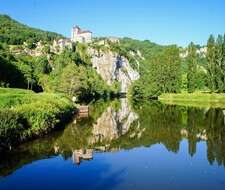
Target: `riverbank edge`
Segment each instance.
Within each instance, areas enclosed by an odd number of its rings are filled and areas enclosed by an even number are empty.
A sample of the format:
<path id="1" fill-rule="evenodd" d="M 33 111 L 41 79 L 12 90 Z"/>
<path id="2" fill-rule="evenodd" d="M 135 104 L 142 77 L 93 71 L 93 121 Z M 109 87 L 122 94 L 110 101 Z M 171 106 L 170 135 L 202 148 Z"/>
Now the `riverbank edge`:
<path id="1" fill-rule="evenodd" d="M 29 96 L 30 102 L 23 103 L 19 103 L 14 105 L 10 107 L 4 107 L 0 109 L 0 152 L 6 151 L 11 149 L 17 146 L 22 143 L 44 136 L 55 130 L 63 129 L 67 123 L 69 123 L 78 109 L 76 104 L 75 104 L 68 98 L 64 96 L 57 94 L 42 93 L 38 94 L 24 90 L 24 91 L 19 90 L 19 93 L 25 93 L 18 96 L 16 95 L 17 89 L 6 89 L 0 88 L 1 92 L 0 97 L 3 97 L 14 100 L 15 99 L 22 95 L 23 98 Z M 12 92 L 12 97 L 10 97 L 10 94 L 3 94 L 5 93 Z"/>
<path id="2" fill-rule="evenodd" d="M 77 112 L 77 108 L 75 106 L 74 109 L 66 110 L 63 111 L 58 114 L 55 115 L 55 118 L 59 121 L 53 125 L 48 125 L 42 126 L 40 130 L 38 132 L 32 129 L 30 133 L 29 131 L 29 135 L 23 135 L 24 132 L 26 133 L 27 131 L 20 131 L 22 132 L 18 135 L 22 137 L 20 137 L 16 139 L 14 137 L 15 135 L 13 134 L 9 136 L 7 142 L 1 142 L 0 147 L 0 153 L 6 151 L 8 151 L 23 143 L 37 139 L 45 136 L 49 134 L 54 131 L 60 130 L 65 128 L 66 124 L 67 124 L 71 121 L 73 117 Z M 30 126 L 30 130 L 32 127 L 33 126 Z"/>
<path id="3" fill-rule="evenodd" d="M 190 106 L 197 107 L 204 107 L 221 108 L 225 108 L 225 93 L 209 93 L 198 92 L 194 93 L 176 93 L 178 94 L 172 93 L 165 93 L 159 96 L 158 98 L 161 102 L 172 105 Z"/>

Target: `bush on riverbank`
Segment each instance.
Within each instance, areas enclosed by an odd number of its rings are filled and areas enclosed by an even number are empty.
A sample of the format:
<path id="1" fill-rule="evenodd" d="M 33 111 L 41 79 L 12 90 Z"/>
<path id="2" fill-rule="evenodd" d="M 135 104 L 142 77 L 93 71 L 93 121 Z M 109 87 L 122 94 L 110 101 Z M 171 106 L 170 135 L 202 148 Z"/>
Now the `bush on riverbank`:
<path id="1" fill-rule="evenodd" d="M 62 95 L 58 94 L 40 93 L 37 94 L 31 91 L 16 89 L 6 89 L 0 88 L 0 147 L 9 147 L 19 142 L 35 137 L 40 136 L 47 133 L 64 122 L 70 118 L 75 108 L 71 101 L 66 97 Z"/>

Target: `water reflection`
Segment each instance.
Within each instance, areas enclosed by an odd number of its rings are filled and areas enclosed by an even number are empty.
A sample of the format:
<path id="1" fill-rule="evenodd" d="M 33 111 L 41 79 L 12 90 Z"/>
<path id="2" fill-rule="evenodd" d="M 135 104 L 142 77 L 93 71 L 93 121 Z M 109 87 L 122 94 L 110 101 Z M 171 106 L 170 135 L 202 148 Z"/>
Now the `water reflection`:
<path id="1" fill-rule="evenodd" d="M 132 111 L 128 103 L 127 99 L 121 99 L 120 102 L 115 102 L 111 103 L 99 117 L 89 126 L 88 126 L 80 132 L 78 131 L 81 126 L 79 126 L 79 120 L 78 125 L 74 125 L 70 126 L 69 131 L 72 135 L 71 141 L 66 145 L 68 149 L 72 150 L 72 156 L 73 162 L 79 164 L 83 160 L 91 160 L 93 157 L 93 150 L 105 151 L 114 150 L 114 151 L 119 149 L 119 147 L 113 148 L 110 149 L 110 143 L 115 140 L 126 134 L 129 130 L 131 125 L 134 121 L 138 119 L 138 115 Z M 68 135 L 65 129 L 64 135 L 60 139 L 56 141 L 57 153 L 63 153 L 65 150 L 65 139 L 68 139 Z M 73 146 L 71 143 L 73 138 L 74 144 L 78 143 L 77 142 L 77 137 L 81 137 L 82 142 L 77 145 Z M 114 105 L 119 103 L 119 108 Z"/>
<path id="2" fill-rule="evenodd" d="M 72 122 L 64 131 L 54 133 L 53 135 L 27 143 L 8 153 L 0 156 L 0 175 L 4 176 L 8 175 L 22 166 L 33 161 L 61 154 L 65 160 L 70 159 L 76 164 L 81 164 L 82 161 L 94 159 L 94 153 L 97 151 L 103 152 L 108 151 L 118 151 L 122 149 L 130 149 L 142 146 L 150 147 L 156 144 L 161 144 L 165 146 L 167 150 L 177 154 L 184 147 L 180 147 L 183 139 L 187 139 L 188 143 L 188 149 L 189 155 L 193 157 L 197 151 L 197 143 L 201 141 L 206 142 L 206 155 L 210 164 L 216 163 L 225 166 L 225 115 L 222 109 L 207 108 L 203 109 L 198 108 L 170 105 L 166 105 L 159 102 L 146 102 L 133 108 L 129 105 L 127 99 L 123 99 L 110 102 L 98 102 L 92 105 L 89 118 L 76 118 L 76 122 Z"/>
<path id="3" fill-rule="evenodd" d="M 120 106 L 119 110 L 114 110 L 116 109 L 111 106 L 109 106 L 93 125 L 91 135 L 88 139 L 89 144 L 104 143 L 102 142 L 109 143 L 113 140 L 117 139 L 121 136 L 125 134 L 129 131 L 131 125 L 134 121 L 138 119 L 138 115 L 132 111 L 128 103 L 127 99 L 121 99 Z"/>

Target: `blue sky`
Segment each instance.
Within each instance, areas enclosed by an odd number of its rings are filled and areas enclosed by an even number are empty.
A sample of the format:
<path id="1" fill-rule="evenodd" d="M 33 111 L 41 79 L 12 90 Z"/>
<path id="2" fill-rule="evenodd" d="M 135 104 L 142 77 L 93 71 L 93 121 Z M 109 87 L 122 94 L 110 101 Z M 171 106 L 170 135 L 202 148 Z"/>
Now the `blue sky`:
<path id="1" fill-rule="evenodd" d="M 205 44 L 210 33 L 215 35 L 225 33 L 225 0 L 0 0 L 0 13 L 8 14 L 15 19 L 28 25 L 39 28 L 60 33 L 69 37 L 72 25 L 79 25 L 83 28 L 91 30 L 95 36 L 115 36 L 122 37 L 126 36 L 142 40 L 147 39 L 160 44 L 177 44 L 185 47 L 191 41 L 201 44 Z"/>

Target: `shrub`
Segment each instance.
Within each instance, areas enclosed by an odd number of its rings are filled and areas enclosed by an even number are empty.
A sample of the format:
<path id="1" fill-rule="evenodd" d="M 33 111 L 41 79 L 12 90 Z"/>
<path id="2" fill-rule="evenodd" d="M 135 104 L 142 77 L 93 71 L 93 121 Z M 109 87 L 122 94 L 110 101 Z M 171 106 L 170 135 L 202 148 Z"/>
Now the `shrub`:
<path id="1" fill-rule="evenodd" d="M 6 109 L 4 110 L 0 110 L 0 146 L 3 146 L 8 147 L 12 145 L 12 143 L 17 141 L 21 138 L 20 135 L 26 125 L 26 123 L 25 119 L 23 119 L 22 115 L 13 111 Z"/>
<path id="2" fill-rule="evenodd" d="M 31 92 L 31 91 L 15 89 L 6 89 L 0 88 L 0 147 L 9 147 L 17 143 L 34 137 L 41 136 L 53 130 L 56 126 L 60 124 L 66 120 L 72 115 L 75 105 L 66 97 L 60 94 L 36 93 Z"/>

